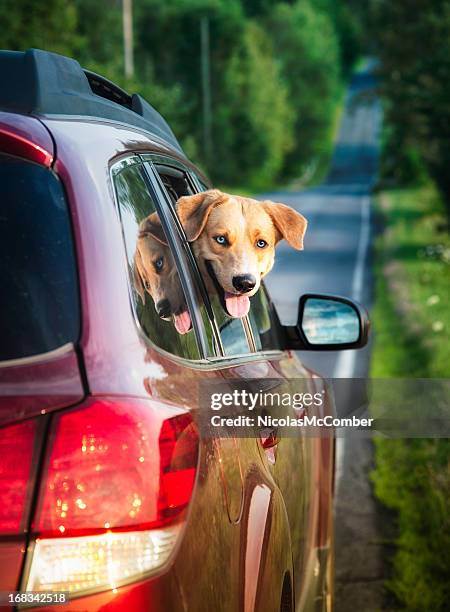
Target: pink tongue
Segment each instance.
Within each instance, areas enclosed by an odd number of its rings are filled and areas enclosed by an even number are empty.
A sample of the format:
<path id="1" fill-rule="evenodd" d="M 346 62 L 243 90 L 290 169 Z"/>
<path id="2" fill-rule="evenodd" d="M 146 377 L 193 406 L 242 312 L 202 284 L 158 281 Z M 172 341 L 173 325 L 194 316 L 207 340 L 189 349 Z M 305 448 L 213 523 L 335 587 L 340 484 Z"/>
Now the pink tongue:
<path id="1" fill-rule="evenodd" d="M 248 297 L 244 295 L 236 295 L 225 291 L 225 300 L 226 308 L 228 312 L 231 316 L 236 318 L 240 318 L 248 314 L 250 306 L 250 301 Z"/>
<path id="2" fill-rule="evenodd" d="M 187 311 L 185 311 L 178 315 L 174 315 L 174 323 L 177 330 L 179 334 L 185 334 L 190 330 L 192 325 L 190 315 Z"/>

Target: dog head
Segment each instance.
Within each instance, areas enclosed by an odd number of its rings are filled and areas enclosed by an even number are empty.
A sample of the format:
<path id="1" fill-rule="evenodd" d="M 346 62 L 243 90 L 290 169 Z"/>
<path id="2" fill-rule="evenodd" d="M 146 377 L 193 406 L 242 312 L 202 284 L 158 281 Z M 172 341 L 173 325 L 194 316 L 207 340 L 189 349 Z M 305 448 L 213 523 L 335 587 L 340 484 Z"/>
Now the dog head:
<path id="1" fill-rule="evenodd" d="M 269 201 L 259 201 L 248 198 L 226 194 L 218 190 L 211 190 L 196 195 L 181 197 L 177 203 L 177 211 L 188 240 L 192 242 L 196 256 L 203 263 L 229 314 L 235 317 L 241 317 L 247 315 L 250 305 L 249 298 L 258 291 L 261 279 L 270 271 L 274 264 L 275 246 L 283 238 L 293 247 L 299 250 L 303 249 L 303 237 L 306 231 L 307 221 L 302 215 L 284 204 L 279 204 Z"/>
<path id="2" fill-rule="evenodd" d="M 173 318 L 176 329 L 182 335 L 191 329 L 191 321 L 178 273 L 172 254 L 168 245 L 157 213 L 153 213 L 140 223 L 137 243 L 134 258 L 133 274 L 135 287 L 144 304 L 146 292 L 153 298 L 156 311 L 161 319 L 168 320 Z"/>

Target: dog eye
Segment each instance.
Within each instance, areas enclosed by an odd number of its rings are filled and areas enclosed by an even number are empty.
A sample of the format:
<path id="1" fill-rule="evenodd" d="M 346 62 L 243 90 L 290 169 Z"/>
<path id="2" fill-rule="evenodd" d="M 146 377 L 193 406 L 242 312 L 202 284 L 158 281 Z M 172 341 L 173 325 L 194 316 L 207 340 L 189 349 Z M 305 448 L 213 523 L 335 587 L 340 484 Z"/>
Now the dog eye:
<path id="1" fill-rule="evenodd" d="M 220 235 L 213 238 L 219 244 L 223 246 L 227 245 L 228 243 L 227 239 L 224 235 Z"/>
<path id="2" fill-rule="evenodd" d="M 163 257 L 161 257 L 155 261 L 154 264 L 155 267 L 158 271 L 162 269 L 163 265 L 164 262 Z"/>
<path id="3" fill-rule="evenodd" d="M 256 246 L 261 249 L 266 247 L 268 243 L 264 240 L 263 239 L 259 239 L 256 243 Z"/>

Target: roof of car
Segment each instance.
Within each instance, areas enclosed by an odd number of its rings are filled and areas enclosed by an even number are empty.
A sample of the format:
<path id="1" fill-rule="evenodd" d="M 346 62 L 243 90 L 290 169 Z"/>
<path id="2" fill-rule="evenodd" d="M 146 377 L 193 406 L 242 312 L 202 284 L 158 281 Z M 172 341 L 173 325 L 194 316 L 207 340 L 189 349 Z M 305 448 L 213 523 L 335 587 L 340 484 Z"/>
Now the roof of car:
<path id="1" fill-rule="evenodd" d="M 30 49 L 24 52 L 16 51 L 0 51 L 0 81 L 4 84 L 0 89 L 0 110 L 38 116 L 63 116 L 90 117 L 115 121 L 139 128 L 161 139 L 179 152 L 183 153 L 180 145 L 166 121 L 149 103 L 138 94 L 129 94 L 118 86 L 99 75 L 83 69 L 76 60 L 57 54 L 37 49 Z"/>

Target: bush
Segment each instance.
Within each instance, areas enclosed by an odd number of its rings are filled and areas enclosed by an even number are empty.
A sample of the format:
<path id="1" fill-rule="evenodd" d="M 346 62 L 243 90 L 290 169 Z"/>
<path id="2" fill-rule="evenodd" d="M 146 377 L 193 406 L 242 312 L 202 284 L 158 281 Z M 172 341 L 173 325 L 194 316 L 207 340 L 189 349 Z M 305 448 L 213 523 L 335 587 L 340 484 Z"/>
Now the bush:
<path id="1" fill-rule="evenodd" d="M 45 2 L 37 2 L 33 0 L 3 0 L 0 9 L 0 49 L 22 50 L 33 47 L 40 48 L 59 53 L 71 55 L 79 42 L 79 35 L 77 31 L 78 19 L 76 7 L 64 0 L 49 0 Z"/>
<path id="2" fill-rule="evenodd" d="M 375 332 L 371 369 L 372 378 L 448 378 L 450 358 L 448 295 L 450 242 L 445 226 L 445 207 L 429 177 L 421 187 L 383 191 L 379 196 L 380 210 L 388 227 L 376 240 L 376 301 L 372 316 Z M 376 495 L 383 504 L 396 512 L 396 535 L 391 578 L 387 584 L 404 609 L 414 612 L 447 610 L 450 595 L 450 439 L 376 439 L 376 468 L 373 474 Z"/>

